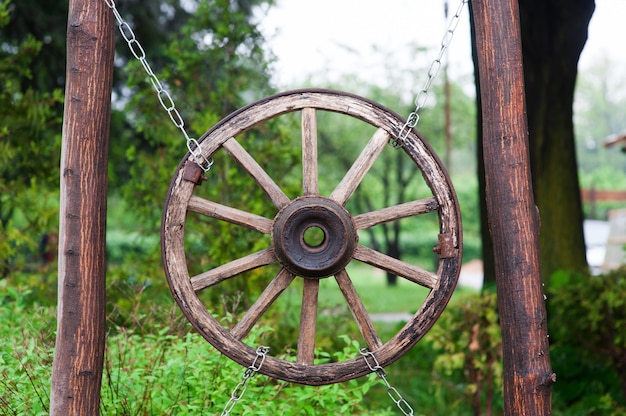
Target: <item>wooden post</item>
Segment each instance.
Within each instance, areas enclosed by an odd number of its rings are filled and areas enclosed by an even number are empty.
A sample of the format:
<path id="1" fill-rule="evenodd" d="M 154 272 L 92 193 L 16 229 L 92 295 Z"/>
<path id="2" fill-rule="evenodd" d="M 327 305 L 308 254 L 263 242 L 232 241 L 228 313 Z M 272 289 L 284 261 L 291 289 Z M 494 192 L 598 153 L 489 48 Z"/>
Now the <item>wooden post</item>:
<path id="1" fill-rule="evenodd" d="M 503 345 L 505 415 L 549 415 L 551 411 L 551 390 L 556 377 L 551 370 L 545 308 L 540 270 L 539 245 L 539 215 L 533 197 L 530 170 L 519 16 L 518 0 L 472 0 L 472 5 L 483 118 L 483 144 L 488 218 L 494 245 L 496 280 Z"/>
<path id="2" fill-rule="evenodd" d="M 61 166 L 61 178 L 58 289 L 58 319 L 51 388 L 50 415 L 98 415 L 105 340 L 105 243 L 108 146 L 114 49 L 114 29 L 111 12 L 104 1 L 70 0 L 67 36 L 67 66 Z"/>

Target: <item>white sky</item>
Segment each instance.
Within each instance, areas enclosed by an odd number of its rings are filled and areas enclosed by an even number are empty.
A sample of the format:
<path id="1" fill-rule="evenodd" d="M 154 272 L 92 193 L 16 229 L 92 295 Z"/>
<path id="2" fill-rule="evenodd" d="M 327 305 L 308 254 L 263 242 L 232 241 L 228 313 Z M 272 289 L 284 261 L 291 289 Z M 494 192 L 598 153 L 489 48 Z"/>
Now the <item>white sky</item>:
<path id="1" fill-rule="evenodd" d="M 259 16 L 262 30 L 270 41 L 270 46 L 277 58 L 275 66 L 276 77 L 275 81 L 279 87 L 297 87 L 311 75 L 335 80 L 340 74 L 351 74 L 372 79 L 384 73 L 384 66 L 392 64 L 404 69 L 413 68 L 427 68 L 437 55 L 443 37 L 448 27 L 447 21 L 444 17 L 444 0 L 297 0 L 277 0 L 277 4 L 269 10 L 265 16 Z M 581 59 L 581 67 L 587 66 L 594 60 L 607 55 L 626 67 L 626 54 L 621 43 L 620 29 L 626 17 L 626 0 L 596 0 L 596 9 L 589 28 L 589 38 Z M 469 34 L 469 10 L 465 5 L 457 29 L 448 52 L 448 59 L 451 76 L 471 74 L 472 68 Z M 460 0 L 449 0 L 449 20 L 458 9 Z M 411 51 L 411 46 L 429 47 L 428 52 L 417 54 Z M 374 47 L 380 48 L 380 52 L 373 52 Z"/>

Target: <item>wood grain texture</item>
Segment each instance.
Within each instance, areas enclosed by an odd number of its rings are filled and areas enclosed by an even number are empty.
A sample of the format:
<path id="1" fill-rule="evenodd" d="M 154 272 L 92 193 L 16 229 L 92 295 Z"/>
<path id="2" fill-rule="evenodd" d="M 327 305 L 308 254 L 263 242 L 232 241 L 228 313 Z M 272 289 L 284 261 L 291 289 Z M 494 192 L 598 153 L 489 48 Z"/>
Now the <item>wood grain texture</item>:
<path id="1" fill-rule="evenodd" d="M 67 39 L 67 67 L 61 162 L 58 285 L 58 322 L 52 374 L 50 400 L 50 414 L 55 416 L 78 415 L 97 415 L 99 411 L 101 383 L 105 345 L 106 289 L 106 221 L 108 153 L 114 49 L 114 29 L 112 15 L 105 3 L 80 0 L 70 0 Z"/>
<path id="2" fill-rule="evenodd" d="M 247 271 L 276 262 L 276 258 L 273 249 L 269 248 L 240 258 L 195 276 L 191 280 L 192 286 L 195 291 L 201 290 L 219 283 L 225 280 L 236 276 Z"/>
<path id="3" fill-rule="evenodd" d="M 529 156 L 518 2 L 514 0 L 495 1 L 477 0 L 471 2 L 475 24 L 483 120 L 483 146 L 488 217 L 494 249 L 497 291 L 503 347 L 505 415 L 551 415 L 551 386 L 555 377 L 550 366 L 545 307 L 541 280 L 539 250 L 539 218 L 533 197 Z"/>
<path id="4" fill-rule="evenodd" d="M 335 276 L 337 282 L 348 304 L 352 314 L 356 322 L 369 350 L 378 350 L 383 344 L 374 327 L 373 323 L 366 310 L 364 305 L 359 296 L 346 270 L 344 269 Z"/>
<path id="5" fill-rule="evenodd" d="M 431 289 L 435 287 L 438 279 L 437 274 L 431 272 L 412 265 L 374 250 L 363 246 L 358 246 L 355 251 L 354 258 L 365 263 L 375 266 L 383 270 L 391 272 L 410 281 Z"/>
<path id="6" fill-rule="evenodd" d="M 270 234 L 272 230 L 273 221 L 264 217 L 246 212 L 241 210 L 210 201 L 196 196 L 192 196 L 189 201 L 188 210 L 218 219 L 226 221 L 233 224 L 242 226 L 266 234 Z"/>
<path id="7" fill-rule="evenodd" d="M 376 225 L 393 221 L 421 214 L 429 213 L 438 209 L 438 205 L 436 199 L 433 197 L 422 200 L 418 200 L 405 203 L 375 211 L 373 211 L 355 216 L 353 220 L 357 229 L 364 229 L 372 227 Z"/>
<path id="8" fill-rule="evenodd" d="M 240 164 L 266 193 L 270 198 L 276 207 L 282 208 L 289 203 L 289 199 L 280 188 L 254 159 L 233 137 L 223 143 L 223 147 L 227 150 L 229 154 L 235 158 Z"/>
<path id="9" fill-rule="evenodd" d="M 314 362 L 314 356 L 317 316 L 319 288 L 319 279 L 304 279 L 303 291 L 298 342 L 297 356 L 296 363 L 312 366 Z"/>
<path id="10" fill-rule="evenodd" d="M 302 111 L 302 148 L 303 182 L 303 195 L 318 195 L 318 153 L 317 146 L 317 125 L 316 110 L 312 108 L 304 108 Z"/>

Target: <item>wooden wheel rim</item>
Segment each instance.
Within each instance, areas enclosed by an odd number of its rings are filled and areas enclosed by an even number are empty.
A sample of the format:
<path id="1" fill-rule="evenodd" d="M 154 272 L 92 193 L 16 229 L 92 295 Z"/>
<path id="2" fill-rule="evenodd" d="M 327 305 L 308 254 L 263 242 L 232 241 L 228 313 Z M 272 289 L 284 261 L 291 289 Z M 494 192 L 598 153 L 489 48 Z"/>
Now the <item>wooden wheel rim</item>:
<path id="1" fill-rule="evenodd" d="M 430 288 L 430 292 L 411 320 L 395 335 L 386 344 L 364 333 L 368 347 L 382 367 L 389 365 L 406 353 L 433 325 L 447 304 L 456 285 L 460 271 L 462 252 L 462 237 L 460 212 L 452 184 L 440 161 L 425 140 L 413 129 L 406 139 L 402 148 L 418 167 L 433 194 L 432 200 L 420 201 L 438 212 L 440 231 L 439 244 L 435 249 L 440 255 L 437 271 L 433 276 L 411 276 L 411 280 Z M 174 175 L 167 196 L 163 214 L 161 240 L 164 269 L 172 294 L 182 311 L 198 332 L 222 353 L 247 368 L 256 358 L 256 350 L 242 342 L 216 320 L 198 298 L 187 269 L 184 248 L 184 227 L 187 213 L 196 183 L 184 178 L 186 165 L 194 163 L 188 153 L 181 162 Z M 268 97 L 243 108 L 226 117 L 199 139 L 204 156 L 208 158 L 221 147 L 231 145 L 231 140 L 260 122 L 291 112 L 302 111 L 303 116 L 319 110 L 340 113 L 357 118 L 379 129 L 387 138 L 396 137 L 405 123 L 398 115 L 375 103 L 351 94 L 327 90 L 308 89 L 291 91 Z M 331 384 L 356 378 L 372 372 L 362 356 L 341 362 L 317 365 L 280 359 L 268 355 L 259 372 L 271 377 L 300 384 L 315 385 Z M 357 245 L 352 256 L 380 268 L 376 255 L 371 257 L 370 249 Z M 350 191 L 336 190 L 330 198 L 343 205 L 351 195 Z M 366 215 L 353 218 L 357 228 L 367 228 L 371 218 Z M 270 196 L 280 210 L 293 202 L 278 195 Z M 360 326 L 371 326 L 371 321 L 353 310 L 353 314 Z M 259 225 L 259 230 L 266 233 L 272 232 L 266 225 Z M 278 261 L 275 256 L 264 264 Z M 410 266 L 398 261 L 400 268 Z M 316 194 L 314 189 L 303 193 Z M 345 272 L 344 280 L 351 284 Z M 274 191 L 263 189 L 270 195 Z M 315 279 L 305 279 L 305 283 Z"/>

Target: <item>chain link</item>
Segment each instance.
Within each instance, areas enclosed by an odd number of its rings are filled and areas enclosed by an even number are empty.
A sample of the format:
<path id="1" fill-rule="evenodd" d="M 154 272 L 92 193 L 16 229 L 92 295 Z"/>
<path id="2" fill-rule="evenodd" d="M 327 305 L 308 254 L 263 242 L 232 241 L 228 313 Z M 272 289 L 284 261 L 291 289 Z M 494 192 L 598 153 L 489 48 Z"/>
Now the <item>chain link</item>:
<path id="1" fill-rule="evenodd" d="M 383 368 L 380 365 L 373 353 L 366 348 L 359 349 L 359 351 L 371 371 L 376 373 L 381 378 L 385 384 L 387 389 L 387 393 L 390 398 L 402 412 L 406 416 L 413 416 L 414 412 L 409 404 L 401 395 L 395 387 L 391 386 L 387 379 L 387 374 Z"/>
<path id="2" fill-rule="evenodd" d="M 241 382 L 235 387 L 231 394 L 231 396 L 222 413 L 221 416 L 225 416 L 229 415 L 236 404 L 243 396 L 246 391 L 248 380 L 258 373 L 262 366 L 268 353 L 270 348 L 266 346 L 259 346 L 256 351 L 256 356 L 252 364 L 245 371 Z"/>
<path id="3" fill-rule="evenodd" d="M 442 66 L 442 60 L 446 51 L 449 47 L 452 39 L 459 23 L 461 14 L 465 5 L 470 0 L 461 0 L 456 12 L 449 22 L 448 28 L 441 42 L 439 52 L 429 68 L 427 75 L 428 77 L 424 86 L 418 93 L 414 101 L 415 109 L 407 116 L 407 120 L 398 134 L 397 138 L 392 138 L 390 143 L 394 147 L 402 147 L 411 130 L 418 125 L 420 117 L 419 112 L 426 104 L 428 100 L 431 87 L 434 80 L 437 76 Z"/>
<path id="4" fill-rule="evenodd" d="M 213 164 L 213 160 L 205 157 L 202 152 L 200 144 L 196 139 L 189 137 L 185 128 L 185 123 L 170 94 L 163 86 L 159 79 L 153 71 L 146 57 L 145 51 L 140 43 L 137 39 L 131 27 L 121 16 L 116 6 L 115 0 L 104 0 L 107 5 L 112 11 L 115 17 L 120 32 L 122 36 L 127 43 L 130 50 L 133 55 L 141 64 L 149 78 L 161 105 L 167 113 L 175 127 L 181 131 L 186 141 L 187 149 L 193 157 L 196 164 L 202 168 L 205 172 L 209 171 Z"/>

